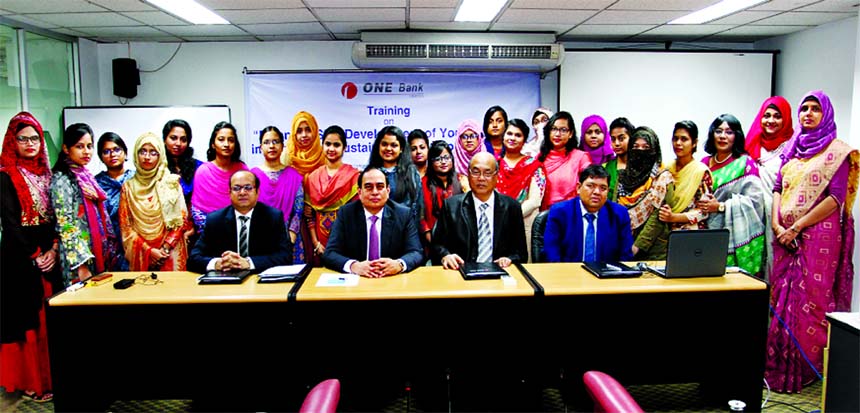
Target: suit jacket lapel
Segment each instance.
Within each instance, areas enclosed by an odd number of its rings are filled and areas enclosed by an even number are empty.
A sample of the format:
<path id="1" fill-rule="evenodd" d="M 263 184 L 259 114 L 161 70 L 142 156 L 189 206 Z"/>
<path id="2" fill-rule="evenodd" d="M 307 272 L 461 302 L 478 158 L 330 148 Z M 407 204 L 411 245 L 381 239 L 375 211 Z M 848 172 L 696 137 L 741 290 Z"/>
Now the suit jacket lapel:
<path id="1" fill-rule="evenodd" d="M 382 228 L 379 228 L 380 232 L 380 257 L 386 257 L 396 259 L 400 257 L 394 257 L 392 253 L 392 247 L 391 242 L 393 238 L 395 238 L 396 231 L 393 210 L 389 205 L 386 205 L 383 210 L 382 221 Z"/>
<path id="2" fill-rule="evenodd" d="M 577 261 L 582 260 L 584 248 L 583 241 L 585 233 L 580 205 L 580 201 L 578 196 L 573 203 L 573 213 L 572 220 L 574 227 L 574 232 L 573 249 L 574 255 L 572 258 Z"/>
<path id="3" fill-rule="evenodd" d="M 238 252 L 238 237 L 236 223 L 236 216 L 234 208 L 230 207 L 225 215 L 225 223 L 227 231 L 226 235 L 227 237 L 225 244 L 229 246 L 228 250 Z M 250 242 L 249 244 L 249 251 L 250 249 Z"/>
<path id="4" fill-rule="evenodd" d="M 466 223 L 468 236 L 466 242 L 466 247 L 469 252 L 470 257 L 461 257 L 465 260 L 469 261 L 473 255 L 477 258 L 477 219 L 475 211 L 475 207 L 472 194 L 469 192 L 464 195 L 462 206 L 460 213 L 461 217 L 461 222 Z"/>
<path id="5" fill-rule="evenodd" d="M 492 217 L 493 221 L 493 237 L 492 241 L 493 247 L 493 258 L 497 257 L 498 245 L 498 240 L 500 239 L 503 223 L 503 218 L 507 217 L 507 212 L 501 202 L 500 195 L 496 190 L 494 196 L 494 216 Z"/>
<path id="6" fill-rule="evenodd" d="M 595 258 L 599 261 L 605 261 L 604 257 L 608 255 L 606 252 L 608 248 L 618 241 L 607 239 L 614 233 L 614 229 L 610 228 L 610 222 L 609 217 L 610 211 L 606 204 L 605 204 L 599 211 L 598 219 L 596 224 L 598 229 L 597 233 L 596 242 L 597 250 Z"/>
<path id="7" fill-rule="evenodd" d="M 364 258 L 358 261 L 367 260 L 368 256 L 367 239 L 368 232 L 367 231 L 367 220 L 365 216 L 365 211 L 362 204 L 359 202 L 355 202 L 355 207 L 353 211 L 353 221 L 357 223 L 358 234 L 352 235 L 358 238 L 358 249 L 359 253 L 358 256 Z M 345 235 L 349 237 L 350 233 Z"/>

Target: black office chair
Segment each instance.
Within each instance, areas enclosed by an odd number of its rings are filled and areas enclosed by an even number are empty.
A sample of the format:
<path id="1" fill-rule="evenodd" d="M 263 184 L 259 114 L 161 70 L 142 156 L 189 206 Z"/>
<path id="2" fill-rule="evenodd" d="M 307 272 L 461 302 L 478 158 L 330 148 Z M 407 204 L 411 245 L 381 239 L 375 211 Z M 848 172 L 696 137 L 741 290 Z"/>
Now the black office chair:
<path id="1" fill-rule="evenodd" d="M 536 263 L 545 262 L 546 258 L 544 252 L 544 232 L 546 225 L 547 216 L 549 211 L 545 210 L 540 212 L 535 218 L 532 225 L 531 238 L 531 262 Z"/>

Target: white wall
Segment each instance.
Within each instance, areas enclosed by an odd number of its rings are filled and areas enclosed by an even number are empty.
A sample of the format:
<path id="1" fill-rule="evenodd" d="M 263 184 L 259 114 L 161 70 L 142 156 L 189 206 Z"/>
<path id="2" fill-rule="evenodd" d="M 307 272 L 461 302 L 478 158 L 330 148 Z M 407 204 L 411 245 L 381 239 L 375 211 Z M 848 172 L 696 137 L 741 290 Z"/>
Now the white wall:
<path id="1" fill-rule="evenodd" d="M 786 97 L 796 112 L 796 106 L 805 93 L 811 90 L 820 89 L 828 94 L 834 107 L 838 136 L 854 148 L 860 148 L 860 103 L 854 106 L 852 102 L 860 102 L 860 56 L 855 52 L 860 41 L 860 28 L 857 17 L 831 23 L 797 33 L 755 43 L 756 49 L 779 49 L 782 53 L 778 56 L 776 94 Z M 860 253 L 855 245 L 853 262 L 855 267 L 852 311 L 858 311 L 860 304 Z M 855 232 L 860 235 L 860 203 L 855 202 L 853 213 L 855 220 Z M 859 241 L 855 237 L 855 244 Z"/>

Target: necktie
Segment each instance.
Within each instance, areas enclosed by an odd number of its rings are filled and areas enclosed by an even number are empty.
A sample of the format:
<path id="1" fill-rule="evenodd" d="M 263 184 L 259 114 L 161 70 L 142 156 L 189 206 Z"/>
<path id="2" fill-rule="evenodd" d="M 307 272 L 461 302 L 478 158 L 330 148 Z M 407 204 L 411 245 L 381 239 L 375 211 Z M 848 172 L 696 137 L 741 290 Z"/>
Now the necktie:
<path id="1" fill-rule="evenodd" d="M 486 211 L 489 206 L 487 202 L 480 205 L 480 211 L 481 209 L 478 225 L 478 255 L 477 262 L 488 262 L 492 260 L 492 239 L 490 231 L 489 221 L 487 216 Z"/>
<path id="2" fill-rule="evenodd" d="M 376 224 L 378 219 L 378 216 L 371 216 L 370 218 L 371 222 L 369 238 L 368 255 L 368 260 L 374 260 L 379 259 L 380 252 L 379 251 L 379 235 Z"/>
<path id="3" fill-rule="evenodd" d="M 239 216 L 241 227 L 240 225 L 239 240 L 239 255 L 243 257 L 248 257 L 249 253 L 248 248 L 248 231 L 247 222 L 250 217 L 244 216 Z"/>
<path id="4" fill-rule="evenodd" d="M 586 230 L 584 252 L 584 257 L 583 261 L 587 262 L 591 262 L 595 261 L 596 257 L 595 250 L 595 228 L 594 223 L 595 215 L 591 213 L 587 213 L 585 216 L 588 222 L 588 226 Z"/>

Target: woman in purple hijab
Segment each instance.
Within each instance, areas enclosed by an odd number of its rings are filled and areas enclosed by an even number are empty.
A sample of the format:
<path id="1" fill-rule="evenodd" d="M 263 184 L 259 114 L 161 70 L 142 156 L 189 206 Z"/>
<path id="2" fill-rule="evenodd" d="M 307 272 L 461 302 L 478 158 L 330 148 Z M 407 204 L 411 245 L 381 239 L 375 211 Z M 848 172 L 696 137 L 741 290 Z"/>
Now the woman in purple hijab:
<path id="1" fill-rule="evenodd" d="M 783 161 L 773 189 L 772 229 L 774 233 L 771 301 L 774 314 L 768 332 L 765 378 L 772 389 L 779 392 L 799 393 L 803 386 L 819 378 L 823 367 L 823 350 L 827 342 L 828 328 L 824 313 L 850 310 L 853 273 L 852 256 L 854 249 L 854 223 L 851 213 L 857 190 L 860 167 L 860 153 L 837 138 L 833 107 L 828 96 L 821 91 L 806 93 L 798 108 L 798 126 L 782 154 Z"/>
<path id="2" fill-rule="evenodd" d="M 251 170 L 260 180 L 259 196 L 258 201 L 282 211 L 290 240 L 293 245 L 293 264 L 305 263 L 304 250 L 301 234 L 301 224 L 304 205 L 304 195 L 302 183 L 302 175 L 292 167 L 284 166 L 280 161 L 284 146 L 284 137 L 281 131 L 275 126 L 267 126 L 260 131 L 260 146 L 265 162 L 261 167 L 256 167 Z"/>
<path id="3" fill-rule="evenodd" d="M 592 163 L 603 164 L 615 158 L 616 156 L 610 141 L 607 137 L 609 134 L 605 120 L 601 117 L 597 115 L 590 115 L 584 119 L 581 125 L 581 135 L 582 137 L 580 149 L 588 153 L 591 159 Z"/>

